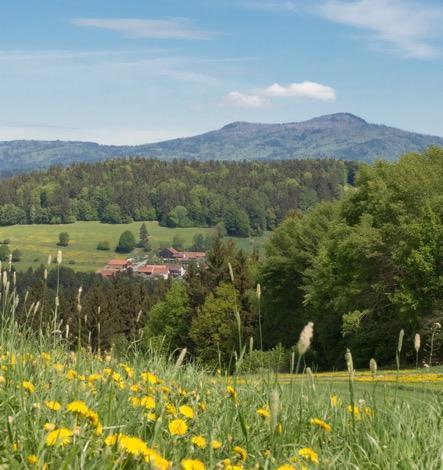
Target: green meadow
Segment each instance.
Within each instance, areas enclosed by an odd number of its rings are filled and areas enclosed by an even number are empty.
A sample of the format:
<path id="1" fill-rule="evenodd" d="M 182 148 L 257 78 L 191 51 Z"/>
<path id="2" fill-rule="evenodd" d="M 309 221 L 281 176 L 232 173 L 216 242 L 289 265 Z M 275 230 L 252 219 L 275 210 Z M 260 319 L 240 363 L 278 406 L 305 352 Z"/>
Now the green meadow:
<path id="1" fill-rule="evenodd" d="M 110 258 L 123 258 L 129 256 L 116 253 L 112 250 L 117 244 L 121 233 L 126 230 L 132 231 L 137 241 L 142 222 L 136 222 L 129 224 L 106 224 L 95 222 L 77 222 L 73 224 L 49 225 L 17 225 L 0 228 L 0 240 L 10 239 L 9 250 L 18 249 L 23 253 L 21 262 L 15 263 L 17 270 L 23 270 L 29 267 L 37 267 L 47 262 L 48 255 L 55 256 L 59 248 L 57 245 L 59 232 L 68 232 L 70 236 L 69 246 L 62 248 L 64 260 L 64 264 L 78 271 L 98 271 Z M 169 228 L 159 226 L 158 222 L 146 222 L 151 238 L 151 243 L 153 250 L 165 245 L 170 245 L 175 235 L 179 234 L 185 239 L 185 247 L 191 245 L 193 237 L 200 232 L 204 235 L 212 232 L 210 228 Z M 266 236 L 259 238 L 232 238 L 239 247 L 249 252 L 255 244 L 259 249 L 263 246 Z M 100 241 L 109 241 L 112 247 L 111 251 L 100 251 L 95 248 Z M 141 254 L 137 249 L 130 256 Z"/>

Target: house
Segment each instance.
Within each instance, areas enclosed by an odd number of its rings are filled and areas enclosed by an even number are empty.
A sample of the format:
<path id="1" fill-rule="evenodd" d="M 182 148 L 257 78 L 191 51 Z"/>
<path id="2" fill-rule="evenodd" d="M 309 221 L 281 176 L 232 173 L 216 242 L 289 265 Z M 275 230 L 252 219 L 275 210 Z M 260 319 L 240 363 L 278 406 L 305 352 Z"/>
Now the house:
<path id="1" fill-rule="evenodd" d="M 171 247 L 169 248 L 162 248 L 159 252 L 159 256 L 166 260 L 173 260 L 179 252 L 175 249 Z"/>
<path id="2" fill-rule="evenodd" d="M 172 248 L 165 248 L 160 250 L 159 254 L 165 262 L 172 261 L 178 261 L 184 264 L 194 261 L 198 263 L 204 261 L 205 257 L 206 257 L 206 253 L 202 252 L 179 251 L 171 247 Z"/>
<path id="3" fill-rule="evenodd" d="M 118 270 L 112 269 L 103 268 L 103 269 L 97 272 L 97 274 L 99 274 L 104 278 L 109 278 L 107 279 L 114 277 L 118 272 Z"/>
<path id="4" fill-rule="evenodd" d="M 179 278 L 183 277 L 186 272 L 182 265 L 167 265 L 169 272 L 170 277 Z"/>
<path id="5" fill-rule="evenodd" d="M 169 275 L 169 270 L 168 266 L 164 265 L 144 265 L 140 267 L 139 267 L 136 272 L 148 278 L 159 278 L 168 279 Z"/>
<path id="6" fill-rule="evenodd" d="M 114 259 L 107 262 L 107 269 L 113 269 L 119 271 L 123 271 L 128 269 L 131 265 L 131 261 L 126 259 Z"/>

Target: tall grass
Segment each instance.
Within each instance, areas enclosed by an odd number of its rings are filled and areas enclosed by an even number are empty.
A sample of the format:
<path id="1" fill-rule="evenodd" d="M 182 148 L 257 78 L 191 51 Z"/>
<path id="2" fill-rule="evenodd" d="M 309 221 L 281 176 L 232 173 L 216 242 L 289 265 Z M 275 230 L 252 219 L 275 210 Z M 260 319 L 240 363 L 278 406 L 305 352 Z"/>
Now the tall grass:
<path id="1" fill-rule="evenodd" d="M 443 402 L 440 394 L 417 389 L 412 392 L 382 384 L 376 390 L 369 385 L 351 382 L 349 392 L 341 382 L 316 382 L 315 374 L 310 373 L 308 389 L 297 379 L 287 386 L 271 375 L 231 377 L 222 373 L 214 374 L 185 361 L 185 351 L 167 359 L 154 348 L 142 352 L 135 341 L 125 354 L 119 356 L 112 352 L 95 355 L 81 348 L 71 352 L 63 335 L 41 331 L 40 337 L 31 330 L 27 321 L 35 312 L 35 305 L 28 308 L 20 322 L 16 321 L 17 296 L 14 290 L 12 271 L 7 271 L 2 287 L 0 418 L 3 440 L 0 444 L 0 461 L 4 468 L 82 468 L 86 469 L 143 468 L 254 468 L 273 469 L 286 464 L 283 468 L 360 469 L 442 469 Z M 70 434 L 65 445 L 50 445 L 51 428 L 66 429 Z M 77 399 L 85 403 L 91 415 L 70 411 L 67 406 Z M 60 403 L 60 410 L 51 409 L 55 402 Z"/>

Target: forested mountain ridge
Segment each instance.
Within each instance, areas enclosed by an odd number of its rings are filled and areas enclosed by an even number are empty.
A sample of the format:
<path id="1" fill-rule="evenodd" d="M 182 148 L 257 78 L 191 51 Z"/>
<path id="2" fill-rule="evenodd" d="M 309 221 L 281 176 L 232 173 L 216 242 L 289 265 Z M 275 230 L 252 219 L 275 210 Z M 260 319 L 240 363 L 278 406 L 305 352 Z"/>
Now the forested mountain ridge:
<path id="1" fill-rule="evenodd" d="M 0 225 L 27 224 L 53 224 L 97 220 L 107 223 L 125 223 L 134 220 L 157 220 L 163 225 L 171 227 L 212 226 L 223 223 L 228 234 L 244 237 L 273 229 L 289 213 L 294 210 L 304 211 L 318 202 L 334 199 L 340 195 L 353 176 L 357 164 L 335 160 L 298 160 L 275 162 L 226 162 L 214 161 L 202 162 L 182 160 L 167 162 L 158 159 L 111 160 L 92 164 L 80 163 L 65 167 L 53 167 L 45 172 L 27 173 L 3 180 L 0 186 Z"/>
<path id="2" fill-rule="evenodd" d="M 49 141 L 0 141 L 0 173 L 7 174 L 12 172 L 43 168 L 56 164 L 65 165 L 75 162 L 92 162 L 121 157 L 133 157 L 156 158 L 165 160 L 180 159 L 211 160 L 270 160 L 316 158 L 330 158 L 359 161 L 371 162 L 379 158 L 394 160 L 402 154 L 413 151 L 422 151 L 430 145 L 443 145 L 443 138 L 410 132 L 382 125 L 372 124 L 347 112 L 318 117 L 307 121 L 281 124 L 266 124 L 242 122 L 231 123 L 218 130 L 191 137 L 175 139 L 157 143 L 132 146 L 121 146 L 101 145 L 89 142 Z"/>

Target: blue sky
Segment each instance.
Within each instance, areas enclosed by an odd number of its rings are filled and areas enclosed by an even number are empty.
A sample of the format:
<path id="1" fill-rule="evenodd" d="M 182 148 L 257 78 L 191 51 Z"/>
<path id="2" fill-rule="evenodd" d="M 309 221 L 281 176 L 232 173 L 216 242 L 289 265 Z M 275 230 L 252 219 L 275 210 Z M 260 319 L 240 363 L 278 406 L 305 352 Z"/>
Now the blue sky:
<path id="1" fill-rule="evenodd" d="M 370 121 L 443 136 L 443 2 L 430 0 L 145 0 L 13 0 L 0 3 L 0 140 L 25 139 L 55 139 L 86 140 L 115 144 L 136 144 L 195 134 L 220 127 L 231 121 L 278 122 L 298 121 L 333 112 L 352 112 Z"/>

